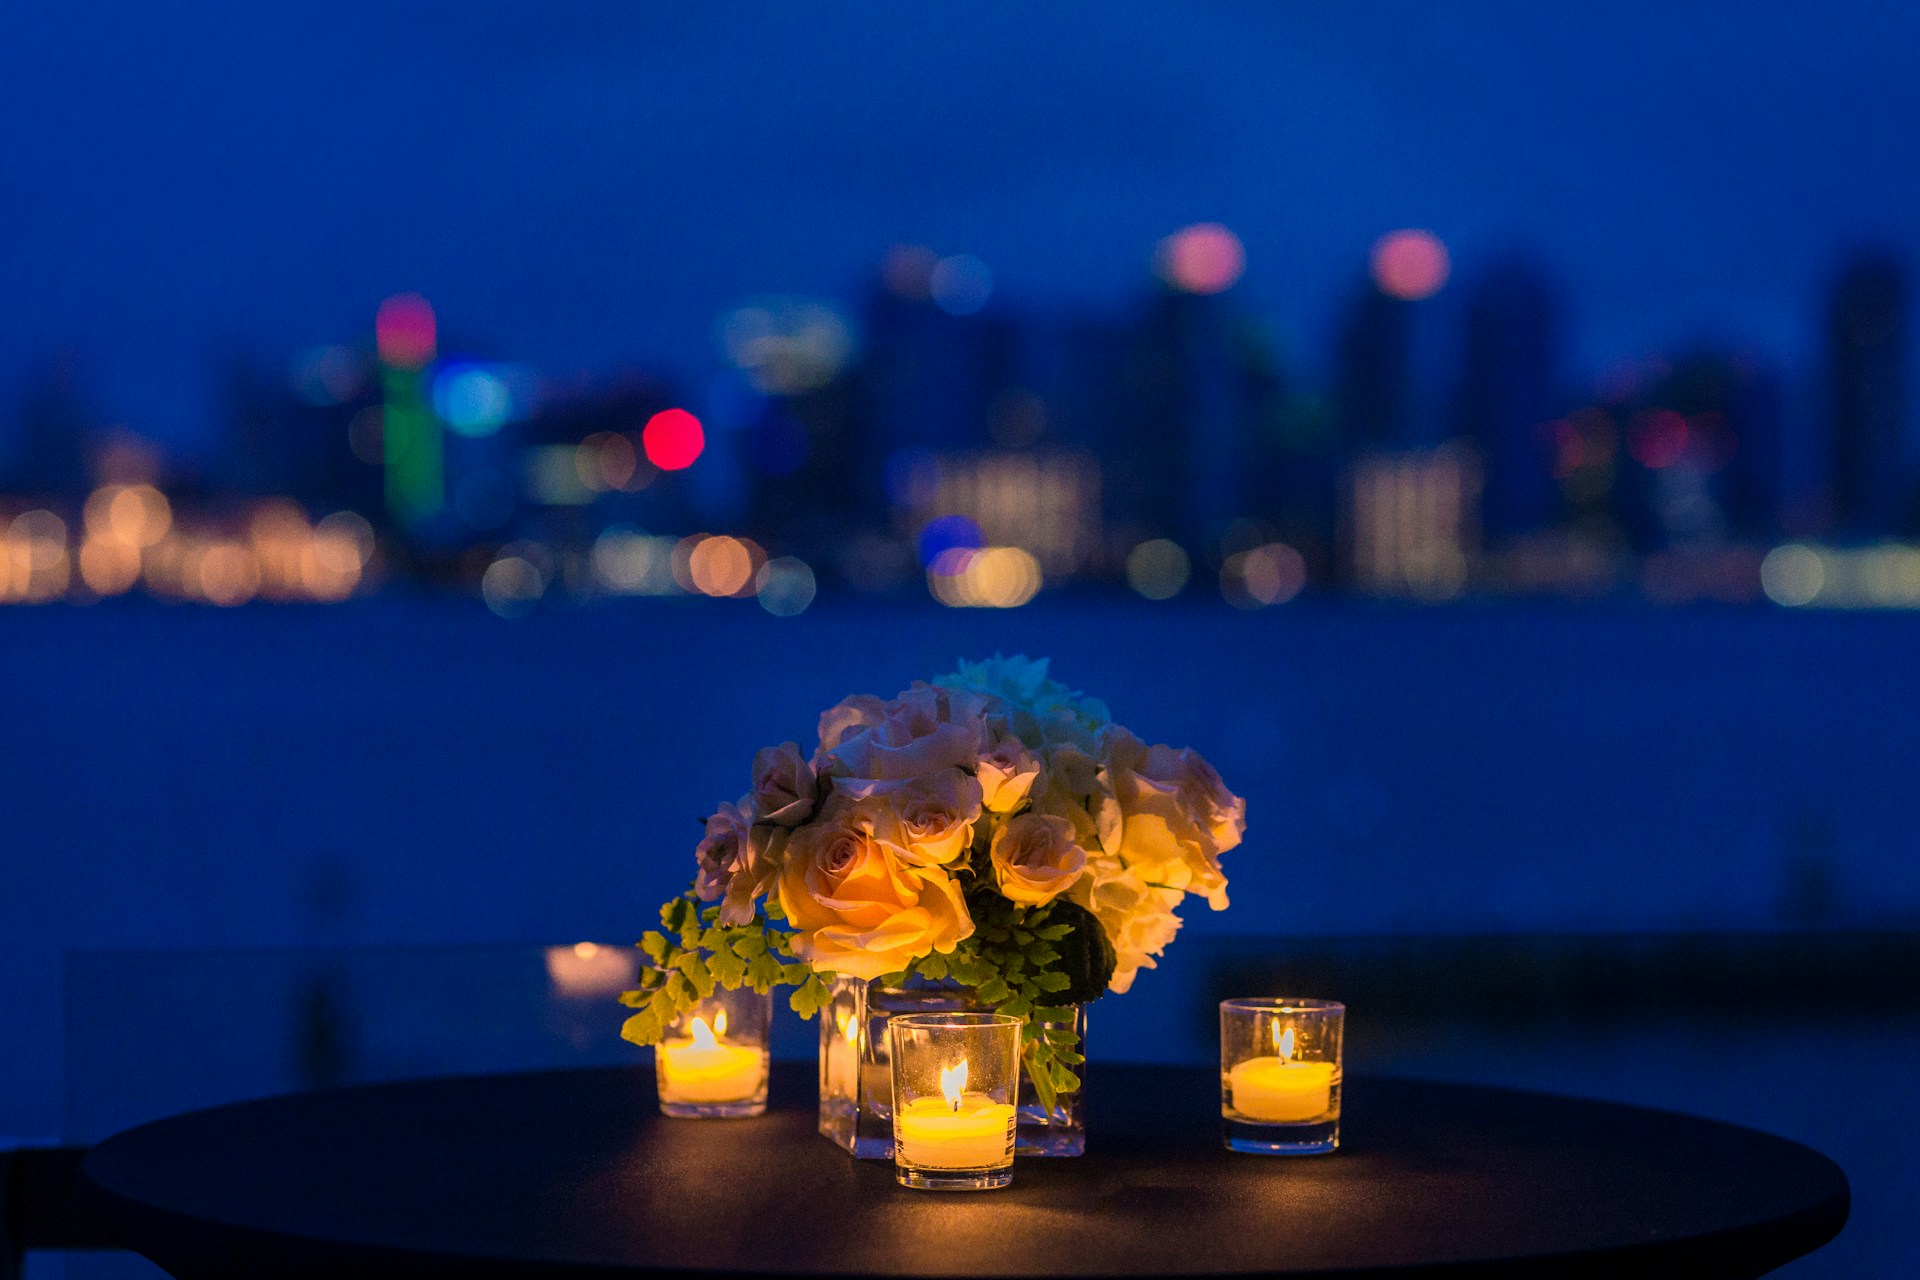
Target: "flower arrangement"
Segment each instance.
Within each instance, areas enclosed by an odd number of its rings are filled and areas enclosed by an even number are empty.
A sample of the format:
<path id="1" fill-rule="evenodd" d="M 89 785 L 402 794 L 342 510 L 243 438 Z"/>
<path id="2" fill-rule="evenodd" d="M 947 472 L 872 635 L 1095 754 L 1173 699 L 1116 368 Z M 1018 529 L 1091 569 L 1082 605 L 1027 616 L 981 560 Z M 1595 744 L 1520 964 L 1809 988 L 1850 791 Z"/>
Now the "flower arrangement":
<path id="1" fill-rule="evenodd" d="M 1227 882 L 1218 859 L 1242 841 L 1246 807 L 1196 751 L 1146 744 L 1110 719 L 1106 706 L 1049 678 L 1047 660 L 994 657 L 887 699 L 854 695 L 822 714 L 812 755 L 790 741 L 757 753 L 749 792 L 706 819 L 691 888 L 660 911 L 664 930 L 648 932 L 639 943 L 645 960 L 622 1035 L 638 1043 L 658 1043 L 679 1017 L 716 988 L 795 986 L 791 1006 L 809 1018 L 829 1000 L 828 977 L 952 980 L 983 1004 L 1026 1018 L 1022 1055 L 1036 1090 L 1045 1101 L 1080 1087 L 1074 1067 L 1084 1061 L 1072 1032 L 1040 1024 L 1066 1021 L 1064 1005 L 1128 990 L 1141 968 L 1151 968 L 1182 924 L 1176 910 L 1188 893 L 1224 910 Z"/>

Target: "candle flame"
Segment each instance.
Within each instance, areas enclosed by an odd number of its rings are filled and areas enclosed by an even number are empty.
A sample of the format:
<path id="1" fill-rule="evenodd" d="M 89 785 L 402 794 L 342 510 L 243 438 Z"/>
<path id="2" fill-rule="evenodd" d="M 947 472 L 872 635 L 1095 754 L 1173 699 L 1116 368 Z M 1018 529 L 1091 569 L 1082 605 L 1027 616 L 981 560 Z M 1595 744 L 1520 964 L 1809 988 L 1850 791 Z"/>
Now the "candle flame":
<path id="1" fill-rule="evenodd" d="M 1274 1023 L 1272 1027 L 1273 1038 L 1277 1054 L 1283 1062 L 1289 1061 L 1293 1058 L 1295 1049 L 1295 1030 L 1289 1026 L 1282 1032 L 1280 1024 Z"/>
<path id="2" fill-rule="evenodd" d="M 969 1070 L 968 1063 L 964 1058 L 956 1067 L 942 1069 L 940 1075 L 942 1091 L 951 1109 L 956 1113 L 960 1110 L 962 1095 L 968 1080 Z"/>
<path id="3" fill-rule="evenodd" d="M 727 1013 L 724 1008 L 717 1012 L 713 1025 L 713 1030 L 716 1037 L 725 1034 L 728 1024 Z"/>
<path id="4" fill-rule="evenodd" d="M 836 1014 L 836 1020 L 839 1032 L 844 1040 L 850 1045 L 858 1046 L 859 1030 L 857 1020 L 847 1011 L 843 1010 Z"/>
<path id="5" fill-rule="evenodd" d="M 718 1048 L 714 1032 L 703 1017 L 696 1016 L 691 1019 L 690 1033 L 695 1047 L 703 1049 Z M 719 1019 L 722 1030 L 724 1028 L 724 1013 Z"/>

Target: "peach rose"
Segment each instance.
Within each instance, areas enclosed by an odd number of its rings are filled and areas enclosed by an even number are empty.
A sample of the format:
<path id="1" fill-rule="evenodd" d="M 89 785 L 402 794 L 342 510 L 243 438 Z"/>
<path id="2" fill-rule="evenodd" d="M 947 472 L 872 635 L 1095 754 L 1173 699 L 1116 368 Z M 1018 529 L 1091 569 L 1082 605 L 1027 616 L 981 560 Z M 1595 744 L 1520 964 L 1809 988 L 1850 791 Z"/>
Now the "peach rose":
<path id="1" fill-rule="evenodd" d="M 1086 853 L 1074 840 L 1073 827 L 1066 818 L 1031 812 L 1010 818 L 993 837 L 990 856 L 998 888 L 1009 901 L 1030 906 L 1042 906 L 1072 886 L 1086 869 Z"/>
<path id="2" fill-rule="evenodd" d="M 975 694 L 919 684 L 880 708 L 877 721 L 871 700 L 849 699 L 822 718 L 822 749 L 824 768 L 834 776 L 836 789 L 855 798 L 876 794 L 908 780 L 946 768 L 973 769 L 985 742 L 984 700 Z"/>
<path id="3" fill-rule="evenodd" d="M 949 952 L 974 929 L 959 887 L 941 867 L 916 866 L 902 861 L 877 832 L 885 811 L 878 799 L 831 805 L 816 821 L 792 833 L 777 883 L 781 906 L 797 931 L 792 943 L 795 956 L 819 970 L 868 980 L 900 969 L 932 951 Z"/>
<path id="4" fill-rule="evenodd" d="M 719 922 L 730 925 L 743 924 L 753 918 L 755 900 L 772 885 L 788 833 L 780 829 L 752 824 L 752 795 L 746 795 L 737 803 L 724 803 L 706 822 L 705 834 L 694 851 L 697 867 L 694 888 L 702 901 L 723 900 Z"/>
<path id="5" fill-rule="evenodd" d="M 972 844 L 975 826 L 982 814 L 982 787 L 977 779 L 957 769 L 944 769 L 903 784 L 880 796 L 876 831 L 902 861 L 917 865 L 946 865 L 966 852 Z"/>
<path id="6" fill-rule="evenodd" d="M 816 778 L 814 769 L 801 754 L 797 743 L 788 742 L 757 752 L 753 764 L 753 801 L 758 820 L 789 828 L 799 826 L 812 816 L 816 803 Z"/>
<path id="7" fill-rule="evenodd" d="M 996 813 L 1011 813 L 1025 802 L 1040 771 L 1039 761 L 1018 737 L 1002 731 L 979 758 L 976 775 L 982 788 L 984 807 Z"/>

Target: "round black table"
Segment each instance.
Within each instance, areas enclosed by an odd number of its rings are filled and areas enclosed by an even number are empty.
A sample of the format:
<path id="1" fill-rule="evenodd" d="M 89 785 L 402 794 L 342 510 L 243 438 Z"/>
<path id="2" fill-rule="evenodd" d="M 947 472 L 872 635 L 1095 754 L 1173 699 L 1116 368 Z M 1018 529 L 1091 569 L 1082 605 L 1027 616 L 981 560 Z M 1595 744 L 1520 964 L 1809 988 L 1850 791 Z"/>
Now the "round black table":
<path id="1" fill-rule="evenodd" d="M 1368 1078 L 1348 1082 L 1343 1150 L 1334 1156 L 1285 1159 L 1231 1155 L 1219 1147 L 1217 1076 L 1212 1070 L 1096 1064 L 1089 1079 L 1090 1131 L 1085 1158 L 1020 1160 L 1012 1188 L 989 1193 L 928 1193 L 896 1186 L 890 1163 L 854 1160 L 815 1134 L 812 1066 L 780 1065 L 768 1116 L 734 1121 L 666 1120 L 656 1113 L 650 1070 L 592 1069 L 406 1082 L 283 1097 L 195 1112 L 132 1129 L 96 1146 L 83 1165 L 83 1194 L 108 1235 L 186 1280 L 220 1277 L 711 1275 L 715 1273 L 965 1276 L 1248 1274 L 1371 1276 L 1614 1276 L 1661 1263 L 1688 1277 L 1753 1277 L 1817 1248 L 1840 1231 L 1848 1212 L 1848 1186 L 1838 1166 L 1808 1148 L 1762 1133 L 1676 1114 L 1492 1088 Z"/>

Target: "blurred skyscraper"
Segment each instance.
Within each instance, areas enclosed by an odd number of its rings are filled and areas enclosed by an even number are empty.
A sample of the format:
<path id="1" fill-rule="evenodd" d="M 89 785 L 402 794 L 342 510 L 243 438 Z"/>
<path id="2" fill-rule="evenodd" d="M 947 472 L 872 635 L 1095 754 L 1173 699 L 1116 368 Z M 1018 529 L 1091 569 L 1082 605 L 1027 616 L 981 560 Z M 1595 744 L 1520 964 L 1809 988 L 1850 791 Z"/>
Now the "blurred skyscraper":
<path id="1" fill-rule="evenodd" d="M 1907 349 L 1910 338 L 1908 284 L 1904 265 L 1891 254 L 1874 252 L 1857 256 L 1845 267 L 1830 295 L 1827 330 L 1832 402 L 1833 515 L 1838 531 L 1858 535 L 1882 534 L 1906 528 L 1913 517 L 1913 488 L 1904 439 L 1907 411 Z"/>
<path id="2" fill-rule="evenodd" d="M 1563 324 L 1557 295 L 1545 272 L 1526 259 L 1513 259 L 1494 267 L 1472 287 L 1466 306 L 1463 370 L 1456 410 L 1456 433 L 1476 443 L 1483 471 L 1482 518 L 1484 531 L 1493 539 L 1540 530 L 1559 523 L 1564 508 L 1554 474 L 1554 444 L 1550 425 L 1561 407 L 1560 363 Z"/>
<path id="3" fill-rule="evenodd" d="M 6 466 L 7 489 L 44 495 L 76 495 L 84 491 L 88 476 L 85 452 L 89 435 L 98 425 L 89 414 L 80 386 L 76 359 L 63 354 L 31 376 L 19 406 L 19 446 Z"/>
<path id="4" fill-rule="evenodd" d="M 1784 485 L 1782 473 L 1783 396 L 1778 373 L 1750 357 L 1702 351 L 1677 360 L 1654 390 L 1655 407 L 1639 420 L 1642 425 L 1628 438 L 1635 459 L 1698 488 L 1701 497 L 1713 505 L 1715 532 L 1761 538 L 1777 532 L 1781 523 Z M 1677 413 L 1685 424 L 1677 427 L 1662 413 Z"/>
<path id="5" fill-rule="evenodd" d="M 866 351 L 861 370 L 871 455 L 884 459 L 902 449 L 970 449 L 986 447 L 993 402 L 999 391 L 1018 382 L 1014 328 L 1006 315 L 981 305 L 961 310 L 937 296 L 938 271 L 945 261 L 898 249 L 888 260 L 882 287 L 873 292 L 866 319 Z"/>
<path id="6" fill-rule="evenodd" d="M 1242 349 L 1243 336 L 1230 294 L 1165 291 L 1151 300 L 1139 336 L 1130 411 L 1122 437 L 1113 441 L 1107 460 L 1116 512 L 1140 519 L 1151 532 L 1201 546 L 1227 522 L 1251 509 L 1248 463 L 1253 446 L 1263 380 Z"/>
<path id="7" fill-rule="evenodd" d="M 1334 406 L 1341 436 L 1351 448 L 1382 448 L 1405 443 L 1412 416 L 1411 347 L 1412 302 L 1390 295 L 1369 282 L 1353 301 L 1339 332 L 1334 379 Z"/>

